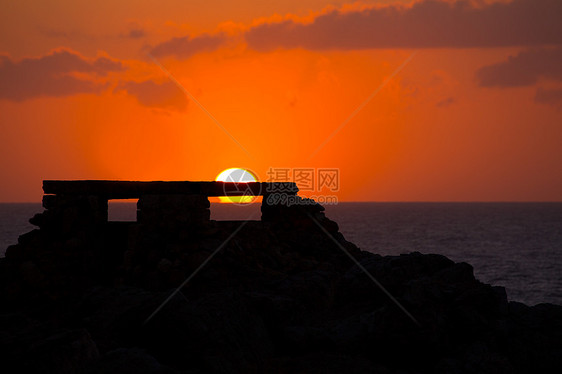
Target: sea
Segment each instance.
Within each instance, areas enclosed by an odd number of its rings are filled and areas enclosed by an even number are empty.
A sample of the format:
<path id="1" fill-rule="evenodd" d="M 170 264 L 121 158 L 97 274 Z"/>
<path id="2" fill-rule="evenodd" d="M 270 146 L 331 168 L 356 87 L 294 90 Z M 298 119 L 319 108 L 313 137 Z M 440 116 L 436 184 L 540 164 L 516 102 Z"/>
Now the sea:
<path id="1" fill-rule="evenodd" d="M 562 203 L 342 203 L 326 206 L 326 215 L 338 223 L 344 237 L 364 250 L 383 255 L 396 255 L 413 252 L 442 254 L 457 262 L 467 262 L 473 266 L 475 275 L 480 281 L 506 288 L 508 299 L 531 305 L 542 303 L 552 303 L 562 305 Z M 2 203 L 0 207 L 0 257 L 4 256 L 5 248 L 17 242 L 18 236 L 35 228 L 27 222 L 34 214 L 42 211 L 41 205 L 33 203 Z M 213 203 L 211 207 L 211 218 L 218 220 L 260 219 L 259 204 L 238 205 Z M 110 204 L 109 219 L 116 221 L 134 221 L 136 217 L 136 205 L 132 203 L 117 202 Z"/>

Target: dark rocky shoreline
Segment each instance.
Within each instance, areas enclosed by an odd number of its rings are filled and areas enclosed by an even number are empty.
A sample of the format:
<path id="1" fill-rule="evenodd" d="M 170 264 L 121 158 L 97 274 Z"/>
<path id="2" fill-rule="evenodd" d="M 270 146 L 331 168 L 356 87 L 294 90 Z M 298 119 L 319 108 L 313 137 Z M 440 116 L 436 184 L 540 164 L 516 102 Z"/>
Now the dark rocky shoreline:
<path id="1" fill-rule="evenodd" d="M 337 224 L 324 216 L 321 205 L 282 207 L 262 206 L 262 222 L 211 221 L 204 215 L 209 203 L 197 198 L 147 198 L 139 202 L 146 216 L 135 223 L 105 222 L 94 214 L 103 203 L 92 197 L 73 197 L 58 203 L 46 202 L 48 211 L 31 219 L 40 228 L 21 236 L 18 244 L 9 248 L 0 263 L 0 351 L 2 372 L 87 373 L 499 373 L 558 373 L 562 367 L 562 307 L 546 303 L 532 307 L 507 301 L 505 290 L 475 280 L 470 264 L 454 262 L 441 255 L 415 253 L 384 257 L 359 250 L 339 233 Z M 346 251 L 377 279 L 419 322 L 419 327 L 346 255 Z M 168 296 L 211 255 L 210 261 L 153 318 L 146 320 Z M 193 215 L 178 214 L 187 207 Z"/>

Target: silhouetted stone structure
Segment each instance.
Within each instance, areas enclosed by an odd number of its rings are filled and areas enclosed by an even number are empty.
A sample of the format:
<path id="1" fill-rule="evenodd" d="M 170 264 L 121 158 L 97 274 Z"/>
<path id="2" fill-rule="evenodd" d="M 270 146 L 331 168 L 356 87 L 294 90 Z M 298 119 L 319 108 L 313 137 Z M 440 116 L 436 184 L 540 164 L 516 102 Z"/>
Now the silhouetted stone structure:
<path id="1" fill-rule="evenodd" d="M 303 204 L 304 200 L 296 195 L 298 189 L 295 183 L 270 183 L 252 182 L 248 183 L 171 181 L 142 182 L 136 181 L 109 181 L 93 180 L 67 181 L 45 180 L 43 184 L 44 193 L 43 206 L 47 210 L 32 219 L 32 223 L 40 226 L 52 224 L 64 232 L 74 231 L 78 227 L 92 227 L 107 222 L 108 212 L 108 199 L 138 199 L 137 208 L 137 219 L 139 223 L 161 226 L 183 224 L 197 225 L 210 220 L 210 205 L 208 197 L 215 196 L 265 196 L 262 211 L 264 220 L 271 221 L 283 220 L 285 213 L 288 217 L 295 215 L 296 205 L 301 205 L 301 209 L 315 213 L 324 209 L 318 204 Z M 268 198 L 272 193 L 291 197 L 292 208 L 278 200 L 273 204 Z"/>
<path id="2" fill-rule="evenodd" d="M 326 217 L 320 204 L 298 196 L 294 184 L 248 184 L 244 186 L 217 182 L 44 181 L 44 211 L 30 220 L 40 228 L 22 235 L 0 260 L 0 354 L 3 373 L 35 372 L 65 374 L 88 373 L 394 373 L 415 374 L 438 373 L 559 373 L 562 366 L 562 306 L 542 304 L 532 307 L 508 300 L 504 289 L 477 281 L 469 264 L 456 263 L 440 255 L 415 253 L 385 257 L 358 249 L 338 232 L 338 225 Z M 209 220 L 209 197 L 230 194 L 263 194 L 262 220 L 241 222 Z M 137 222 L 108 222 L 107 201 L 118 198 L 138 198 Z M 419 327 L 407 318 L 363 271 L 367 271 L 419 321 Z M 146 324 L 147 318 L 180 286 L 181 290 Z"/>
<path id="3" fill-rule="evenodd" d="M 311 252 L 318 242 L 331 242 L 315 225 L 320 224 L 342 244 L 356 250 L 338 231 L 338 225 L 324 216 L 323 207 L 312 200 L 299 197 L 296 183 L 236 183 L 218 182 L 160 181 L 153 182 L 88 180 L 70 181 L 44 180 L 43 211 L 29 220 L 40 229 L 20 236 L 18 245 L 9 247 L 6 252 L 6 258 L 24 261 L 37 255 L 42 257 L 61 252 L 66 254 L 54 267 L 80 267 L 81 271 L 74 273 L 72 284 L 85 286 L 98 282 L 122 282 L 152 289 L 164 289 L 176 284 L 206 256 L 206 252 L 215 248 L 236 228 L 237 222 L 210 220 L 210 196 L 263 196 L 261 221 L 252 221 L 246 225 L 248 230 L 254 230 L 257 238 L 272 229 L 292 246 L 302 248 L 303 253 Z M 112 199 L 137 199 L 137 220 L 133 222 L 108 222 L 108 201 Z M 73 272 L 62 268 L 47 276 L 58 280 L 60 275 Z M 318 235 L 309 235 L 303 240 L 301 231 L 314 230 Z M 269 242 L 272 238 L 261 238 L 262 242 Z M 54 287 L 68 291 L 67 287 Z"/>
<path id="4" fill-rule="evenodd" d="M 124 181 L 89 180 L 62 181 L 56 180 L 44 180 L 43 185 L 44 194 L 69 195 L 89 195 L 102 196 L 108 199 L 130 199 L 139 198 L 143 195 L 186 195 L 219 196 L 237 196 L 241 195 L 260 196 L 266 194 L 270 191 L 278 191 L 293 195 L 299 191 L 295 183 L 287 182 L 256 182 L 240 183 L 209 181 Z"/>

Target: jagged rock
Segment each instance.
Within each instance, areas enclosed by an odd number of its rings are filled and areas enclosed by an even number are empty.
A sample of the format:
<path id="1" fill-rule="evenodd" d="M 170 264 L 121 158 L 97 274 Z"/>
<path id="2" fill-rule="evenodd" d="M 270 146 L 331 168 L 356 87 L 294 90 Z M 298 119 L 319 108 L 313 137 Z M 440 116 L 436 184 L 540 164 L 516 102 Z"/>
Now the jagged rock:
<path id="1" fill-rule="evenodd" d="M 10 247 L 0 264 L 0 351 L 4 372 L 14 371 L 24 359 L 29 370 L 70 373 L 94 372 L 207 373 L 337 373 L 341 372 L 374 373 L 558 373 L 562 365 L 562 307 L 544 304 L 532 307 L 508 301 L 504 289 L 478 282 L 469 263 L 455 263 L 443 256 L 417 253 L 384 257 L 359 250 L 339 233 L 337 224 L 324 216 L 322 206 L 293 195 L 294 206 L 262 204 L 262 220 L 246 223 L 209 221 L 207 196 L 149 196 L 151 188 L 177 193 L 183 189 L 216 191 L 224 185 L 196 184 L 115 184 L 104 182 L 78 184 L 81 193 L 44 198 L 47 211 L 31 220 L 41 228 L 21 236 L 17 245 Z M 125 223 L 105 222 L 107 197 L 90 195 L 95 189 L 120 195 L 129 193 L 129 185 L 146 195 L 139 200 L 139 222 Z M 54 183 L 47 188 L 72 193 L 71 185 Z M 171 292 L 196 272 L 184 288 L 168 301 Z"/>
<path id="2" fill-rule="evenodd" d="M 138 348 L 120 348 L 106 353 L 95 363 L 90 367 L 85 370 L 85 374 L 95 374 L 99 373 L 110 374 L 174 374 L 179 372 L 160 364 L 155 358 L 142 349 Z"/>
<path id="3" fill-rule="evenodd" d="M 80 328 L 71 330 L 67 329 L 59 330 L 54 329 L 50 326 L 40 322 L 19 316 L 11 316 L 9 321 L 4 317 L 9 317 L 5 315 L 0 318 L 3 333 L 0 337 L 0 344 L 3 373 L 23 373 L 32 372 L 40 373 L 67 374 L 83 373 L 84 370 L 99 359 L 99 352 L 96 345 L 87 330 Z"/>
<path id="4" fill-rule="evenodd" d="M 40 288 L 44 285 L 45 279 L 44 275 L 36 264 L 30 261 L 28 261 L 21 264 L 20 269 L 23 279 L 30 287 L 35 288 Z"/>

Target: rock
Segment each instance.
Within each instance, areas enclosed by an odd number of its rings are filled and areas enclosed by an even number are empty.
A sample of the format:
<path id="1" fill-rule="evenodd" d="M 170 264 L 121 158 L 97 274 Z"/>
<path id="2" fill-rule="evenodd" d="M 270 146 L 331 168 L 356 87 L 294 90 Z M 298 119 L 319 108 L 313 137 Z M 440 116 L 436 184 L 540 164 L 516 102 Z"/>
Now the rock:
<path id="1" fill-rule="evenodd" d="M 21 264 L 20 269 L 23 279 L 30 287 L 35 288 L 40 288 L 44 286 L 45 279 L 44 275 L 36 264 L 30 261 L 28 261 Z"/>
<path id="2" fill-rule="evenodd" d="M 168 259 L 164 258 L 160 260 L 158 264 L 158 271 L 165 273 L 169 272 L 173 265 L 173 263 Z"/>
<path id="3" fill-rule="evenodd" d="M 267 362 L 262 372 L 277 373 L 314 374 L 335 374 L 344 373 L 367 374 L 387 374 L 396 373 L 396 371 L 388 369 L 361 356 L 353 355 L 348 355 L 336 352 L 331 353 L 297 354 L 290 356 L 285 356 L 273 359 Z M 401 371 L 402 374 L 407 372 Z"/>
<path id="4" fill-rule="evenodd" d="M 203 368 L 205 372 L 248 372 L 245 370 L 255 369 L 266 358 L 270 356 L 273 348 L 269 335 L 261 318 L 237 292 L 226 292 L 208 295 L 196 301 L 189 301 L 179 298 L 159 315 L 142 327 L 138 334 L 139 341 L 156 357 L 174 366 L 187 370 L 194 366 Z"/>
<path id="5" fill-rule="evenodd" d="M 48 190 L 66 194 L 43 198 L 46 211 L 31 220 L 41 228 L 23 235 L 0 262 L 0 351 L 3 370 L 79 373 L 88 372 L 199 373 L 316 373 L 362 372 L 387 373 L 558 373 L 562 364 L 562 307 L 544 304 L 531 307 L 508 301 L 504 289 L 478 282 L 469 263 L 455 263 L 444 256 L 416 253 L 385 257 L 360 251 L 354 244 L 346 241 L 335 223 L 326 217 L 320 204 L 292 195 L 293 205 L 268 202 L 262 205 L 262 220 L 242 223 L 209 221 L 207 195 L 180 194 L 185 189 L 216 193 L 224 185 L 156 182 L 98 183 L 47 183 Z M 91 195 L 95 190 L 115 194 L 140 194 L 138 223 L 107 222 L 107 196 Z M 175 288 L 189 280 L 178 293 Z M 161 195 L 150 194 L 155 187 Z"/>
<path id="6" fill-rule="evenodd" d="M 100 359 L 85 370 L 85 374 L 94 374 L 98 373 L 111 374 L 171 374 L 178 373 L 177 371 L 160 364 L 158 361 L 144 350 L 139 348 L 121 348 L 105 353 Z"/>
<path id="7" fill-rule="evenodd" d="M 76 330 L 64 331 L 33 344 L 25 364 L 24 365 L 25 369 L 35 372 L 63 374 L 69 374 L 80 373 L 99 357 L 99 353 L 95 344 L 88 333 L 85 329 L 78 329 Z"/>

